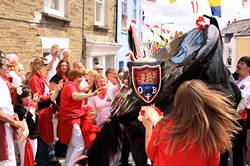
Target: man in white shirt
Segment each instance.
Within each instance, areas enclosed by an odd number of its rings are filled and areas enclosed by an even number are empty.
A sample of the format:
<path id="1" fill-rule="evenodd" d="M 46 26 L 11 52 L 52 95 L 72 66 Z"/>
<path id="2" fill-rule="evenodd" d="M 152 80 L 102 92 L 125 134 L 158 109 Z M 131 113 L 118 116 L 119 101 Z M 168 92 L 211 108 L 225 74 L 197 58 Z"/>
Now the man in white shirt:
<path id="1" fill-rule="evenodd" d="M 66 59 L 68 62 L 70 58 L 70 53 L 71 53 L 70 49 L 66 48 L 63 50 L 63 59 Z"/>
<path id="2" fill-rule="evenodd" d="M 96 70 L 99 74 L 103 74 L 103 67 L 100 65 L 98 64 L 94 66 L 94 70 Z"/>
<path id="3" fill-rule="evenodd" d="M 0 100 L 0 139 L 0 152 L 0 166 L 12 166 L 16 165 L 16 161 L 14 148 L 13 131 L 13 127 L 20 128 L 18 127 L 24 128 L 22 122 L 20 121 L 14 120 L 14 112 L 11 98 L 9 88 L 7 85 L 5 78 L 8 72 L 8 64 L 9 66 L 7 59 L 0 50 L 0 85 L 1 89 Z"/>
<path id="4" fill-rule="evenodd" d="M 238 78 L 236 81 L 237 84 L 240 90 L 241 90 L 242 96 L 243 97 L 247 100 L 247 104 L 246 106 L 247 112 L 246 125 L 242 127 L 242 130 L 238 135 L 242 136 L 238 140 L 239 140 L 236 144 L 236 145 L 240 144 L 244 144 L 243 147 L 247 142 L 248 147 L 248 151 L 246 157 L 247 163 L 250 164 L 250 144 L 250 129 L 249 131 L 250 125 L 250 57 L 248 56 L 244 56 L 240 58 L 237 66 L 237 70 L 236 73 L 238 74 Z M 236 156 L 240 155 L 238 151 Z M 246 138 L 246 134 L 247 136 L 247 141 Z M 244 134 L 239 134 L 241 133 L 243 133 Z M 248 131 L 247 129 L 248 127 Z M 237 139 L 235 140 L 237 141 Z"/>
<path id="5" fill-rule="evenodd" d="M 56 74 L 56 68 L 60 60 L 59 50 L 59 46 L 57 44 L 53 44 L 55 45 L 52 45 L 50 52 L 50 54 L 46 56 L 46 58 L 48 61 L 49 62 L 48 67 L 48 72 L 46 80 L 49 82 L 52 77 Z"/>
<path id="6" fill-rule="evenodd" d="M 113 68 L 111 67 L 112 68 L 108 68 L 105 73 L 105 74 L 108 80 L 108 86 L 112 87 L 113 86 L 117 86 L 118 84 L 120 85 L 121 83 L 119 78 L 118 75 L 117 71 Z"/>
<path id="7" fill-rule="evenodd" d="M 246 56 L 244 56 L 239 59 L 236 72 L 233 74 L 235 78 L 237 84 L 241 92 L 243 100 L 247 99 L 247 104 L 244 104 L 241 109 L 236 108 L 239 114 L 239 118 L 237 121 L 241 127 L 243 129 L 234 135 L 233 144 L 234 145 L 232 149 L 233 159 L 233 166 L 244 166 L 245 164 L 245 149 L 247 133 L 247 114 L 250 113 L 248 110 L 250 109 L 250 73 L 250 57 Z M 220 156 L 220 162 L 219 166 L 228 166 L 228 162 L 229 152 L 226 152 Z"/>

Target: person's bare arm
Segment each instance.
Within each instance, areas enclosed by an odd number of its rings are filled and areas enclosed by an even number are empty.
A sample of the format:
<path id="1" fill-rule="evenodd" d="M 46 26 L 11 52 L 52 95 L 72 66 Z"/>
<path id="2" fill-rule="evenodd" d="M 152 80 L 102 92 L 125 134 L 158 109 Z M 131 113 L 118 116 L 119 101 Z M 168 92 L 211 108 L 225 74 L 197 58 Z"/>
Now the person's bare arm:
<path id="1" fill-rule="evenodd" d="M 94 96 L 98 94 L 100 90 L 98 89 L 95 91 L 90 93 L 78 92 L 73 92 L 71 96 L 73 100 L 82 100 L 86 98 L 88 98 Z"/>
<path id="2" fill-rule="evenodd" d="M 142 118 L 142 122 L 144 126 L 146 131 L 144 132 L 146 132 L 145 135 L 145 149 L 149 148 L 148 147 L 148 144 L 151 138 L 152 133 L 153 129 L 153 123 L 149 117 L 147 116 L 146 116 Z M 143 106 L 141 109 L 145 111 L 148 111 L 149 109 L 153 109 L 152 107 L 148 106 Z"/>
<path id="3" fill-rule="evenodd" d="M 57 56 L 53 56 L 51 60 L 49 62 L 48 66 L 48 70 L 50 70 L 51 69 L 53 65 L 56 60 Z"/>
<path id="4" fill-rule="evenodd" d="M 53 87 L 53 92 L 50 96 L 51 101 L 54 102 L 55 102 L 56 99 L 63 86 L 64 82 L 63 84 L 63 80 L 60 80 L 58 83 L 58 84 L 53 83 L 56 85 Z"/>
<path id="5" fill-rule="evenodd" d="M 144 124 L 145 130 L 146 128 L 145 135 L 145 149 L 149 148 L 148 147 L 149 142 L 151 137 L 153 128 L 152 127 L 152 123 L 151 125 L 150 125 L 145 126 Z M 146 119 L 145 121 L 147 121 Z"/>
<path id="6" fill-rule="evenodd" d="M 54 82 L 50 82 L 49 86 L 49 90 L 52 91 L 56 90 L 57 88 L 57 84 Z"/>
<path id="7" fill-rule="evenodd" d="M 8 123 L 13 126 L 17 128 L 24 128 L 22 121 L 18 121 L 14 119 L 10 116 L 9 116 L 4 113 L 3 112 L 0 107 L 0 121 L 5 122 L 3 123 Z"/>

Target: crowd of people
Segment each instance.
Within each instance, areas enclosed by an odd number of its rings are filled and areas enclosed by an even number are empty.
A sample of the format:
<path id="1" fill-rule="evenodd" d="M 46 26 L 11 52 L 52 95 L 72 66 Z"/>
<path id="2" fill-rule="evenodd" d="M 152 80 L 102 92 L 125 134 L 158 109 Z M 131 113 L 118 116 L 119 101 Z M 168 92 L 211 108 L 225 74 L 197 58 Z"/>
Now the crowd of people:
<path id="1" fill-rule="evenodd" d="M 102 66 L 98 65 L 92 70 L 87 70 L 81 62 L 70 63 L 70 49 L 63 50 L 63 57 L 58 56 L 59 46 L 55 44 L 51 48 L 50 54 L 45 57 L 35 58 L 30 64 L 30 69 L 28 73 L 20 63 L 17 54 L 6 54 L 0 51 L 0 85 L 1 89 L 0 100 L 0 166 L 15 166 L 19 160 L 21 166 L 31 166 L 35 164 L 39 166 L 52 165 L 60 165 L 54 154 L 65 156 L 65 165 L 75 165 L 75 160 L 87 151 L 105 122 L 109 121 L 111 105 L 120 88 L 128 85 L 128 73 L 123 70 L 117 71 L 113 68 L 109 68 L 104 72 Z M 145 147 L 148 156 L 156 166 L 164 165 L 175 166 L 184 164 L 200 166 L 204 165 L 215 166 L 219 165 L 224 166 L 228 165 L 228 153 L 233 150 L 233 166 L 243 166 L 247 158 L 245 154 L 247 150 L 246 145 L 247 131 L 249 127 L 250 91 L 250 57 L 242 57 L 238 63 L 235 79 L 245 101 L 241 103 L 237 111 L 231 107 L 230 102 L 225 96 L 208 88 L 202 81 L 194 80 L 184 82 L 177 91 L 174 100 L 173 112 L 163 118 L 154 127 L 150 118 L 143 118 L 143 124 L 146 130 Z M 22 119 L 26 120 L 29 132 L 28 137 L 20 143 L 13 135 L 18 134 L 18 130 L 26 128 Z M 143 107 L 142 110 L 155 109 L 154 107 Z M 19 143 L 15 148 L 15 142 Z M 20 156 L 18 161 L 15 157 Z"/>
<path id="2" fill-rule="evenodd" d="M 128 81 L 123 76 L 124 71 L 120 70 L 119 73 L 113 68 L 108 68 L 104 73 L 102 65 L 95 65 L 93 70 L 87 70 L 82 63 L 78 61 L 70 63 L 70 49 L 63 49 L 62 57 L 58 53 L 60 48 L 56 43 L 51 47 L 50 54 L 45 57 L 39 57 L 34 59 L 30 64 L 29 73 L 20 63 L 17 54 L 6 54 L 0 51 L 0 82 L 1 86 L 0 123 L 0 138 L 5 138 L 0 144 L 0 149 L 5 153 L 0 153 L 0 165 L 16 165 L 19 160 L 21 166 L 31 166 L 35 164 L 39 166 L 52 165 L 60 165 L 59 161 L 55 156 L 65 157 L 65 165 L 74 165 L 77 158 L 86 152 L 91 145 L 97 134 L 101 130 L 103 123 L 109 120 L 111 104 L 116 94 L 122 86 L 126 86 Z M 20 129 L 26 129 L 23 120 L 24 118 L 28 127 L 29 133 L 28 137 L 22 142 L 18 142 L 17 138 L 13 139 L 13 135 Z"/>

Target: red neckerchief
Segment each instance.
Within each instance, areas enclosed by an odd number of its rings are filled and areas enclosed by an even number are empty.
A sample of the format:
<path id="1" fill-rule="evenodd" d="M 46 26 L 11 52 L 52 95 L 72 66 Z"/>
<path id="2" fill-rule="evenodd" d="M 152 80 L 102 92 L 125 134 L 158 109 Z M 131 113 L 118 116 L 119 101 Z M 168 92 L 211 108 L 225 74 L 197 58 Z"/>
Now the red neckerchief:
<path id="1" fill-rule="evenodd" d="M 99 92 L 98 96 L 100 99 L 104 99 L 107 93 L 107 88 L 104 88 L 104 86 L 100 92 Z"/>
<path id="2" fill-rule="evenodd" d="M 37 106 L 35 102 L 34 101 L 30 101 L 30 102 L 22 105 L 28 110 L 31 108 L 36 108 Z"/>
<path id="3" fill-rule="evenodd" d="M 62 75 L 62 77 L 63 81 L 67 81 L 68 79 L 66 75 Z"/>
<path id="4" fill-rule="evenodd" d="M 8 87 L 10 91 L 11 90 L 12 86 L 8 78 L 9 77 L 4 76 L 1 74 L 0 73 L 0 77 L 4 80 Z"/>

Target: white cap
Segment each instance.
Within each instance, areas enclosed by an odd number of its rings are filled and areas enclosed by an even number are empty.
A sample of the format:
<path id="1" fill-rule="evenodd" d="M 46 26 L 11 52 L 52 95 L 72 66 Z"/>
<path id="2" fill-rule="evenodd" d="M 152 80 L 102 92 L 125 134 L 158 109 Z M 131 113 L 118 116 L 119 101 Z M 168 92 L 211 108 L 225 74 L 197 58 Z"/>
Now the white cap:
<path id="1" fill-rule="evenodd" d="M 104 68 L 100 65 L 99 64 L 95 65 L 94 69 L 102 69 Z"/>
<path id="2" fill-rule="evenodd" d="M 63 48 L 63 53 L 68 52 L 70 53 L 72 51 L 70 49 L 66 48 L 64 50 Z"/>

